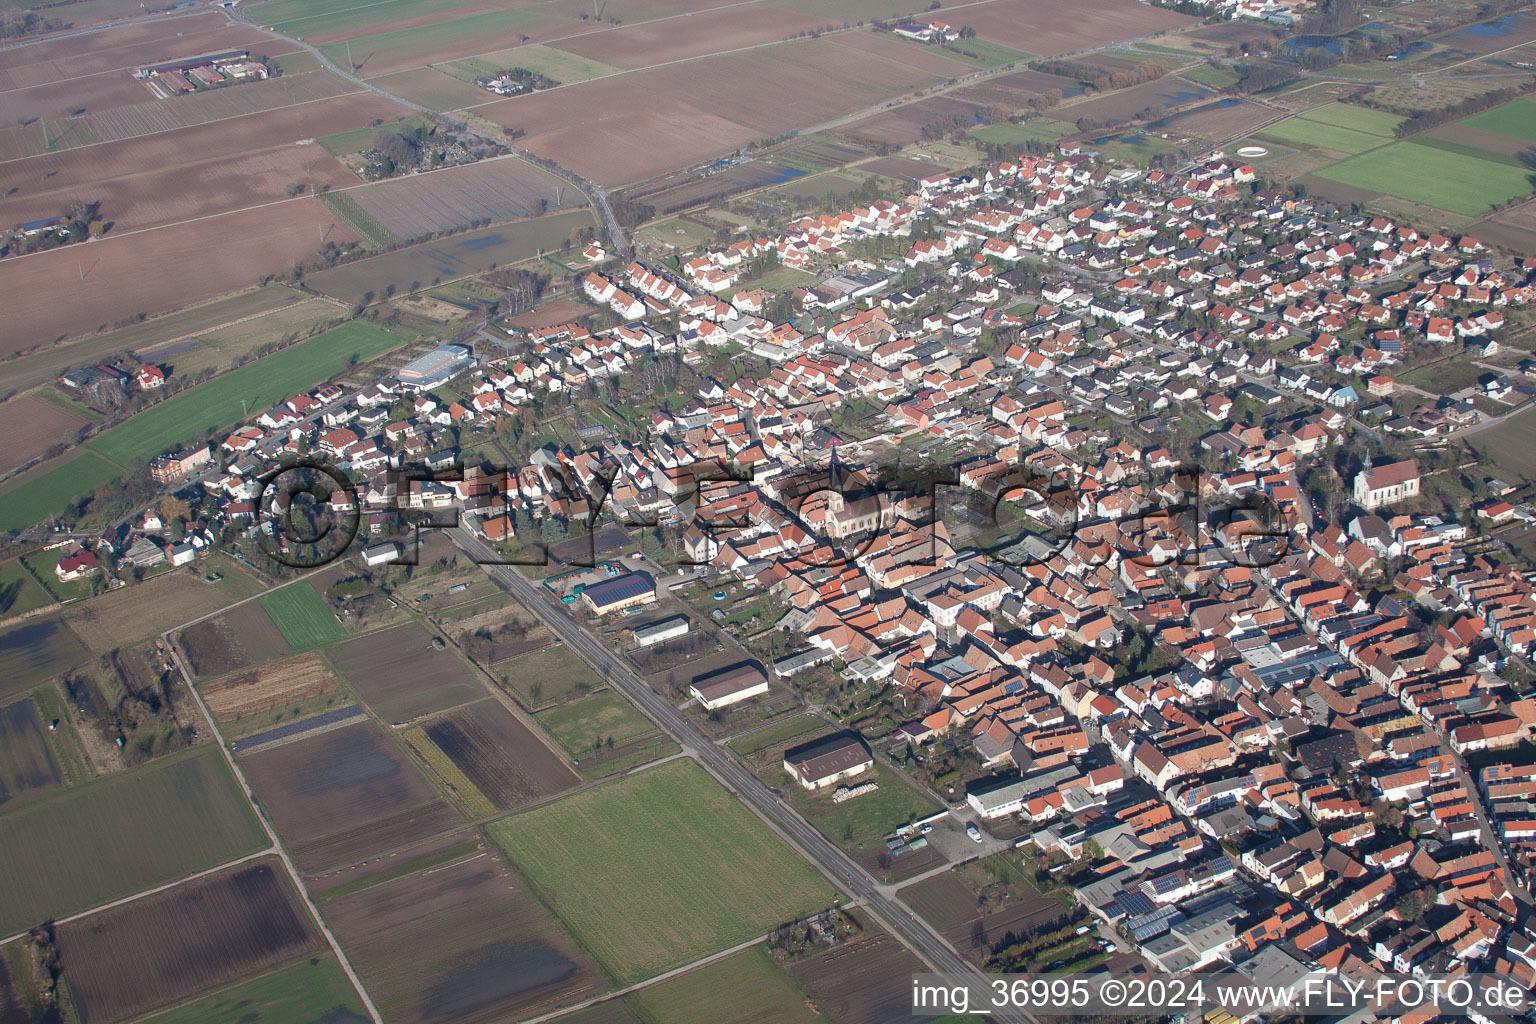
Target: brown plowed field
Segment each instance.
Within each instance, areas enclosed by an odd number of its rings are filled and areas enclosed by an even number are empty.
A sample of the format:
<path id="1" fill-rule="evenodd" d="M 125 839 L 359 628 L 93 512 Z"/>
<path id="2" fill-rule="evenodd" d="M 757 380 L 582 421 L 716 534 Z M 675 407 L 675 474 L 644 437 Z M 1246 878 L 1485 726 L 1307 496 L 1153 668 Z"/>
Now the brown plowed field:
<path id="1" fill-rule="evenodd" d="M 413 622 L 352 640 L 331 649 L 330 656 L 339 670 L 385 720 L 397 724 L 437 711 L 461 705 L 484 696 L 486 691 L 473 675 L 474 670 L 449 649 L 433 647 L 428 632 Z"/>
<path id="2" fill-rule="evenodd" d="M 83 641 L 96 652 L 105 652 L 135 640 L 140 640 L 212 612 L 253 591 L 256 585 L 242 575 L 240 580 L 231 580 L 222 585 L 214 585 L 202 580 L 207 568 L 166 573 L 136 585 L 99 596 L 66 612 L 66 620 Z M 234 613 L 242 623 L 251 622 L 256 632 L 247 643 L 262 639 L 259 620 L 243 609 Z M 285 653 L 286 647 L 281 645 L 276 652 Z M 243 583 L 243 589 L 234 587 L 235 582 Z"/>
<path id="3" fill-rule="evenodd" d="M 557 43 L 558 48 L 619 68 L 636 69 L 763 44 L 782 42 L 796 33 L 826 24 L 826 20 L 764 6 L 745 6 L 699 13 L 685 19 L 670 19 L 630 25 Z"/>
<path id="4" fill-rule="evenodd" d="M 938 95 L 854 121 L 840 130 L 851 138 L 872 143 L 887 142 L 899 147 L 915 143 L 921 138 L 924 126 L 932 123 L 946 122 L 954 118 L 971 119 L 979 109 L 977 104 Z M 931 166 L 923 176 L 934 173 Z"/>
<path id="5" fill-rule="evenodd" d="M 36 43 L 11 51 L 0 84 L 0 89 L 11 90 L 56 83 L 102 72 L 129 69 L 136 65 L 235 48 L 251 48 L 255 54 L 269 53 L 270 36 L 256 30 L 229 22 L 222 12 L 208 12 L 192 16 L 107 29 L 91 34 Z M 281 44 L 283 50 L 291 44 Z"/>
<path id="6" fill-rule="evenodd" d="M 911 1011 L 910 977 L 925 970 L 916 956 L 858 911 L 853 911 L 867 930 L 852 942 L 817 956 L 788 965 L 787 971 L 807 992 L 827 1017 L 842 1024 L 882 1024 L 901 1019 Z"/>
<path id="7" fill-rule="evenodd" d="M 1034 54 L 1051 55 L 1111 43 L 1196 24 L 1198 19 L 1132 0 L 988 0 L 955 14 L 953 20 L 972 27 L 980 38 Z"/>
<path id="8" fill-rule="evenodd" d="M 604 185 L 633 182 L 726 153 L 750 140 L 776 136 L 854 112 L 938 80 L 905 64 L 837 44 L 834 37 L 822 37 L 660 67 L 489 104 L 478 111 L 494 121 L 527 131 L 521 144 Z"/>
<path id="9" fill-rule="evenodd" d="M 340 683 L 318 654 L 311 653 L 251 671 L 223 678 L 208 686 L 199 688 L 201 695 L 215 717 L 230 720 L 289 704 L 334 690 Z"/>
<path id="10" fill-rule="evenodd" d="M 5 438 L 4 450 L 0 452 L 0 473 L 8 472 L 40 456 L 52 445 L 72 441 L 78 430 L 88 422 L 74 413 L 35 396 L 23 395 L 0 404 L 0 437 Z M 0 223 L 10 223 L 1 217 Z"/>
<path id="11" fill-rule="evenodd" d="M 302 870 L 311 874 L 421 839 L 455 825 L 460 819 L 372 720 L 249 753 L 242 758 L 242 767 L 256 794 Z"/>
<path id="12" fill-rule="evenodd" d="M 974 72 L 974 66 L 943 54 L 941 50 L 911 44 L 886 33 L 870 31 L 841 32 L 828 38 L 839 46 L 867 53 L 908 66 L 923 74 L 951 78 Z"/>
<path id="13" fill-rule="evenodd" d="M 318 936 L 275 858 L 249 863 L 58 927 L 57 936 L 64 976 L 84 1024 L 119 1021 L 211 991 L 319 947 Z"/>
<path id="14" fill-rule="evenodd" d="M 425 734 L 498 809 L 507 809 L 574 786 L 581 780 L 558 756 L 496 700 L 488 700 L 446 715 L 426 727 Z"/>
<path id="15" fill-rule="evenodd" d="M 591 314 L 591 307 L 575 299 L 558 299 L 513 318 L 510 322 L 515 326 L 525 329 L 537 329 L 571 321 Z"/>
<path id="16" fill-rule="evenodd" d="M 15 160 L 73 148 L 96 145 L 211 124 L 220 124 L 268 111 L 288 111 L 356 92 L 351 84 L 324 72 L 312 72 L 249 83 L 117 107 L 77 117 L 9 127 L 0 132 L 0 160 Z M 301 139 L 307 136 L 284 119 L 287 129 L 278 141 Z M 401 109 L 373 94 L 367 94 L 393 116 Z M 183 160 L 197 152 L 181 142 L 177 158 Z M 212 150 L 215 154 L 234 151 L 231 144 L 223 141 Z"/>
<path id="17" fill-rule="evenodd" d="M 0 223 L 15 223 L 52 215 L 87 188 L 116 231 L 136 230 L 221 214 L 234 209 L 286 200 L 290 185 L 343 187 L 357 183 L 357 177 L 321 147 L 286 144 L 275 148 L 154 168 L 107 179 L 85 186 L 61 186 L 42 192 L 15 195 L 0 203 Z"/>
<path id="18" fill-rule="evenodd" d="M 220 122 L 190 126 L 176 131 L 105 143 L 86 150 L 63 150 L 39 155 L 22 162 L 0 164 L 0 194 L 9 194 L 13 188 L 23 195 L 45 188 L 84 187 L 103 179 L 161 169 L 170 172 L 189 161 L 247 154 L 355 128 L 374 118 L 392 119 L 401 113 L 400 107 L 373 94 L 360 92 L 287 108 L 263 110 Z M 295 146 L 311 158 L 329 154 L 319 145 Z M 183 175 L 179 187 L 191 187 L 196 179 Z M 103 209 L 104 217 L 113 220 L 114 210 Z"/>
<path id="19" fill-rule="evenodd" d="M 246 287 L 265 274 L 281 274 L 314 253 L 324 241 L 357 242 L 355 235 L 317 199 L 306 199 L 225 215 L 215 220 L 170 226 L 0 261 L 0 294 L 29 296 L 28 302 L 12 305 L 0 326 L 0 358 L 58 339 L 89 333 L 137 313 L 155 314 L 190 305 Z"/>
<path id="20" fill-rule="evenodd" d="M 290 650 L 283 637 L 259 603 L 251 602 L 222 615 L 197 623 L 182 632 L 179 642 L 195 675 L 204 678 L 219 676 L 238 669 L 248 668 L 288 654 Z"/>
<path id="21" fill-rule="evenodd" d="M 322 913 L 387 1020 L 412 1023 L 476 1024 L 532 1017 L 604 992 L 607 986 L 523 883 L 493 852 L 480 852 L 448 865 L 427 869 L 326 902 Z"/>
<path id="22" fill-rule="evenodd" d="M 1188 114 L 1182 115 L 1170 122 L 1169 130 L 1215 140 L 1232 139 L 1248 133 L 1261 123 L 1274 119 L 1277 115 L 1272 108 L 1245 100 L 1235 104 L 1221 106 L 1216 102 L 1210 103 Z"/>

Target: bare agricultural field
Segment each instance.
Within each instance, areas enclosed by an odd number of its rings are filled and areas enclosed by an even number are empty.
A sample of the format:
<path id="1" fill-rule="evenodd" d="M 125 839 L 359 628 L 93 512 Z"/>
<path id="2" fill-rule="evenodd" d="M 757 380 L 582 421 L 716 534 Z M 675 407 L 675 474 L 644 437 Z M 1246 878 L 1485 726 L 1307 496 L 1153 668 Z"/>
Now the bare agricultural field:
<path id="1" fill-rule="evenodd" d="M 869 31 L 840 33 L 830 37 L 837 45 L 872 54 L 910 67 L 920 72 L 946 78 L 959 77 L 975 70 L 972 66 L 945 54 L 942 49 L 913 44 L 884 32 Z"/>
<path id="2" fill-rule="evenodd" d="M 535 258 L 539 249 L 553 251 L 566 248 L 580 229 L 596 226 L 591 213 L 583 208 L 489 228 L 442 240 L 427 242 L 307 275 L 305 284 L 321 292 L 347 302 L 358 302 L 367 294 L 382 295 L 388 286 L 404 293 L 452 277 L 477 273 Z"/>
<path id="3" fill-rule="evenodd" d="M 841 132 L 852 138 L 873 144 L 886 143 L 898 148 L 914 144 L 922 138 L 926 126 L 934 124 L 946 124 L 957 118 L 972 123 L 980 108 L 977 104 L 944 96 L 936 96 L 910 103 L 854 121 L 841 128 Z M 925 176 L 935 172 L 931 166 L 924 171 Z M 895 157 L 890 160 L 906 160 L 902 157 Z M 876 169 L 871 166 L 862 169 Z"/>
<path id="4" fill-rule="evenodd" d="M 434 110 L 445 111 L 461 109 L 484 102 L 494 95 L 435 67 L 421 67 L 372 79 L 372 83 L 394 95 L 413 101 Z"/>
<path id="5" fill-rule="evenodd" d="M 194 674 L 202 678 L 210 678 L 263 663 L 288 654 L 290 649 L 276 626 L 258 603 L 253 602 L 239 607 L 230 612 L 195 624 L 182 632 L 178 640 Z"/>
<path id="6" fill-rule="evenodd" d="M 96 651 L 101 652 L 150 636 L 258 593 L 261 585 L 228 560 L 219 560 L 218 566 L 202 563 L 185 570 L 173 570 L 139 584 L 101 595 L 66 612 L 66 620 L 86 644 Z M 224 578 L 214 583 L 207 583 L 202 577 L 216 568 Z"/>
<path id="7" fill-rule="evenodd" d="M 224 677 L 211 684 L 199 688 L 199 692 L 215 717 L 224 720 L 232 720 L 295 703 L 336 689 L 341 683 L 318 654 L 310 653 L 257 669 Z"/>
<path id="8" fill-rule="evenodd" d="M 107 77 L 118 72 L 131 81 L 125 70 L 144 62 L 240 47 L 253 47 L 257 53 L 265 52 L 266 36 L 253 29 L 230 22 L 221 12 L 203 11 L 188 16 L 148 23 L 115 26 L 84 35 L 41 40 L 11 50 L 0 78 L 0 91 L 24 90 L 34 87 L 108 89 Z M 152 95 L 140 85 L 140 100 Z M 24 112 L 6 109 L 8 119 Z M 67 85 L 75 79 L 89 79 L 77 86 Z M 69 109 L 61 102 L 57 109 Z M 76 94 L 70 94 L 71 99 L 82 98 Z M 99 94 L 94 100 L 101 105 Z"/>
<path id="9" fill-rule="evenodd" d="M 459 818 L 375 723 L 367 721 L 255 751 L 242 757 L 242 766 L 251 786 L 304 872 L 316 872 L 429 836 L 457 823 Z"/>
<path id="10" fill-rule="evenodd" d="M 1536 202 L 1529 202 L 1497 213 L 1486 220 L 1478 222 L 1472 229 L 1475 237 L 1525 255 L 1536 255 Z"/>
<path id="11" fill-rule="evenodd" d="M 938 77 L 885 57 L 842 46 L 831 35 L 688 61 L 489 104 L 478 111 L 493 121 L 526 130 L 522 145 L 603 184 L 634 182 L 714 157 L 758 138 L 773 137 L 851 113 L 938 81 Z M 667 147 L 654 146 L 653 139 L 668 138 Z M 764 95 L 775 96 L 775 103 L 763 103 Z"/>
<path id="12" fill-rule="evenodd" d="M 0 707 L 0 810 L 9 810 L 61 786 L 63 779 L 42 732 L 36 708 L 31 699 L 22 699 Z"/>
<path id="13" fill-rule="evenodd" d="M 18 694 L 89 659 L 90 655 L 78 638 L 59 617 L 47 616 L 25 621 L 0 633 L 0 698 Z"/>
<path id="14" fill-rule="evenodd" d="M 592 307 L 575 299 L 561 298 L 544 304 L 509 321 L 512 325 L 527 330 L 534 330 L 566 322 L 592 314 Z"/>
<path id="15" fill-rule="evenodd" d="M 417 623 L 408 623 L 345 642 L 329 651 L 332 661 L 371 706 L 389 722 L 399 723 L 470 702 L 485 695 L 485 688 L 474 678 L 473 669 L 451 651 L 433 644 L 431 635 Z"/>
<path id="16" fill-rule="evenodd" d="M 1168 127 L 1177 132 L 1217 141 L 1239 138 L 1252 132 L 1260 125 L 1275 118 L 1276 114 L 1273 109 L 1247 100 L 1236 101 L 1222 100 L 1170 118 Z"/>
<path id="17" fill-rule="evenodd" d="M 165 100 L 146 95 L 145 102 L 62 118 L 56 117 L 8 127 L 0 132 L 0 158 L 12 161 L 65 149 L 88 147 L 210 124 L 225 123 L 272 110 L 296 108 L 356 91 L 354 86 L 339 77 L 320 71 L 280 76 L 238 86 L 183 94 Z"/>
<path id="18" fill-rule="evenodd" d="M 0 404 L 0 435 L 6 438 L 5 450 L 0 453 L 0 474 L 7 473 L 43 455 L 51 446 L 73 440 L 80 428 L 88 424 L 86 419 L 33 395 L 22 395 Z"/>
<path id="19" fill-rule="evenodd" d="M 325 902 L 324 916 L 386 1018 L 394 1021 L 469 1024 L 527 1018 L 600 994 L 607 986 L 522 881 L 492 852 L 476 852 L 448 865 L 430 868 Z"/>
<path id="20" fill-rule="evenodd" d="M 554 208 L 558 197 L 568 206 L 583 205 L 583 197 L 562 180 L 518 157 L 488 159 L 474 164 L 391 180 L 353 189 L 349 193 L 361 207 L 397 236 L 407 239 L 460 230 L 483 221 L 501 221 L 532 217 Z"/>
<path id="21" fill-rule="evenodd" d="M 563 760 L 499 702 L 490 699 L 450 713 L 425 726 L 425 734 L 499 811 L 565 790 L 580 781 Z"/>
<path id="22" fill-rule="evenodd" d="M 29 349 L 41 342 L 89 333 L 139 313 L 154 314 L 180 308 L 249 286 L 264 274 L 281 274 L 316 251 L 325 241 L 357 241 L 356 237 L 318 200 L 307 198 L 258 209 L 231 213 L 211 221 L 182 224 L 116 237 L 109 235 L 80 252 L 72 245 L 0 262 L 0 293 L 30 295 L 28 303 L 13 306 L 0 328 L 0 356 Z M 145 267 L 176 266 L 175 274 L 145 273 Z M 242 244 L 229 245 L 230 238 L 239 238 Z"/>
<path id="23" fill-rule="evenodd" d="M 0 165 L 0 193 L 7 218 L 56 212 L 60 202 L 87 188 L 116 232 L 282 200 L 290 184 L 339 187 L 356 183 L 357 178 L 321 146 L 304 141 L 377 118 L 393 119 L 401 108 L 369 92 L 268 109 L 173 131 L 158 131 L 80 149 L 60 149 Z M 249 169 L 234 162 L 249 160 Z"/>
<path id="24" fill-rule="evenodd" d="M 787 971 L 805 990 L 827 1017 L 842 1024 L 884 1024 L 910 1012 L 911 996 L 907 979 L 924 970 L 916 956 L 856 908 L 848 913 L 860 919 L 865 930 L 859 937 L 830 951 L 787 965 Z"/>
<path id="25" fill-rule="evenodd" d="M 975 29 L 978 38 L 1031 53 L 1049 55 L 1136 38 L 1187 27 L 1197 23 L 1197 19 L 1130 0 L 985 0 L 964 9 L 963 23 Z"/>
<path id="26" fill-rule="evenodd" d="M 64 976 L 83 1024 L 119 1021 L 214 990 L 320 947 L 319 936 L 275 857 L 239 866 L 64 925 L 56 933 Z"/>
<path id="27" fill-rule="evenodd" d="M 759 5 L 699 12 L 682 21 L 666 20 L 627 24 L 615 30 L 589 34 L 555 43 L 555 47 L 617 68 L 636 69 L 769 43 L 780 42 L 797 33 L 824 25 L 825 19 Z"/>
<path id="28" fill-rule="evenodd" d="M 279 284 L 249 290 L 170 315 L 146 320 L 62 345 L 34 346 L 26 354 L 5 361 L 6 378 L 12 387 L 31 388 L 56 378 L 66 367 L 87 364 L 124 351 L 132 351 L 185 338 L 199 331 L 210 329 L 293 303 L 298 294 Z"/>
<path id="29" fill-rule="evenodd" d="M 1209 95 L 1209 89 L 1172 77 L 1164 78 L 1063 108 L 1058 114 L 1065 119 L 1094 118 L 1104 122 L 1121 121 L 1135 117 L 1148 108 L 1160 113 L 1180 104 Z"/>

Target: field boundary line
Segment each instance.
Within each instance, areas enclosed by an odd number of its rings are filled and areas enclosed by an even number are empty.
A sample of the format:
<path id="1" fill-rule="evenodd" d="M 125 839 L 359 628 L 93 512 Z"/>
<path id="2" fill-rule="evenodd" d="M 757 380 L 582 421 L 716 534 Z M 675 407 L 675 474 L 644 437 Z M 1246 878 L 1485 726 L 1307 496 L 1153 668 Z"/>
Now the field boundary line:
<path id="1" fill-rule="evenodd" d="M 259 858 L 278 855 L 273 847 L 263 849 L 126 896 L 65 916 L 53 919 L 51 923 L 56 926 L 66 924 L 152 896 L 184 884 Z M 23 938 L 29 933 L 24 932 L 0 939 L 0 945 L 5 945 Z"/>
<path id="2" fill-rule="evenodd" d="M 522 1018 L 519 1024 L 540 1024 L 558 1017 L 609 1001 L 622 998 L 637 991 L 672 979 L 749 949 L 767 940 L 772 933 L 764 933 L 725 949 L 635 983 L 627 987 L 530 1018 Z"/>
<path id="3" fill-rule="evenodd" d="M 160 634 L 179 673 L 197 705 L 221 754 L 232 771 L 257 819 L 268 836 L 274 852 L 282 862 L 292 883 L 320 933 L 326 941 L 349 979 L 374 1024 L 383 1024 L 383 1019 L 343 949 L 320 913 L 300 874 L 262 808 L 202 697 L 196 688 L 179 650 L 171 638 L 171 630 Z M 262 595 L 253 595 L 249 600 L 258 600 Z"/>

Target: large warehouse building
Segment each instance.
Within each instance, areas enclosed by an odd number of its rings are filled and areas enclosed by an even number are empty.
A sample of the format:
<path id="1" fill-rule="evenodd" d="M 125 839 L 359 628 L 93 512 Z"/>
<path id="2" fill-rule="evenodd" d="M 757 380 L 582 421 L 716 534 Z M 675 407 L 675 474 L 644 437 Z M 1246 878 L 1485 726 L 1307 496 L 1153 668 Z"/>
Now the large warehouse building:
<path id="1" fill-rule="evenodd" d="M 445 344 L 403 366 L 395 375 L 402 390 L 425 391 L 438 387 L 465 370 L 474 367 L 477 362 L 468 346 L 452 344 Z"/>
<path id="2" fill-rule="evenodd" d="M 628 574 L 600 581 L 585 587 L 582 592 L 583 599 L 596 614 L 605 615 L 652 603 L 657 600 L 656 587 L 647 573 Z"/>

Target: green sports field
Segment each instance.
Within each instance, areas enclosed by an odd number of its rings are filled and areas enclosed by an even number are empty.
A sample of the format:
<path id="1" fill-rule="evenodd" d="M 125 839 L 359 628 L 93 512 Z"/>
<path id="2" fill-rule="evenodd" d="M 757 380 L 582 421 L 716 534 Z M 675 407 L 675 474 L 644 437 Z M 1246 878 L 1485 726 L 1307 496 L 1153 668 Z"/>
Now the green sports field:
<path id="1" fill-rule="evenodd" d="M 60 512 L 66 504 L 89 493 L 102 484 L 122 476 L 122 469 L 93 452 L 81 451 L 62 462 L 43 466 L 18 478 L 18 483 L 11 489 L 0 495 L 0 530 L 21 530 L 35 525 L 52 514 Z"/>
<path id="2" fill-rule="evenodd" d="M 1412 142 L 1398 142 L 1360 155 L 1315 172 L 1318 177 L 1470 216 L 1479 215 L 1494 206 L 1532 191 L 1527 169 Z"/>
<path id="3" fill-rule="evenodd" d="M 206 433 L 237 424 L 248 412 L 251 418 L 280 402 L 320 384 L 347 368 L 352 362 L 368 360 L 405 343 L 405 339 L 369 324 L 353 321 L 230 372 L 154 406 L 92 440 L 87 447 L 124 466 L 135 459 L 148 459 Z"/>
<path id="4" fill-rule="evenodd" d="M 264 595 L 258 601 L 296 654 L 346 638 L 345 631 L 324 601 L 309 584 L 298 582 Z"/>
<path id="5" fill-rule="evenodd" d="M 627 985 L 770 931 L 774 926 L 830 906 L 836 894 L 833 887 L 691 759 L 679 759 L 489 825 L 489 835 L 510 854 L 523 876 L 617 984 Z"/>
<path id="6" fill-rule="evenodd" d="M 1460 120 L 1458 124 L 1490 131 L 1520 139 L 1536 142 L 1536 102 L 1528 100 L 1518 100 Z"/>
<path id="7" fill-rule="evenodd" d="M 74 788 L 52 799 L 0 815 L 0 934 L 12 934 L 46 920 L 81 910 L 261 849 L 268 842 L 218 750 L 205 746 L 194 752 L 174 755 Z"/>
<path id="8" fill-rule="evenodd" d="M 333 957 L 317 957 L 303 960 L 147 1018 L 141 1024 L 306 1024 L 333 1020 L 339 1022 L 366 1018 L 361 1002 L 347 977 Z"/>

